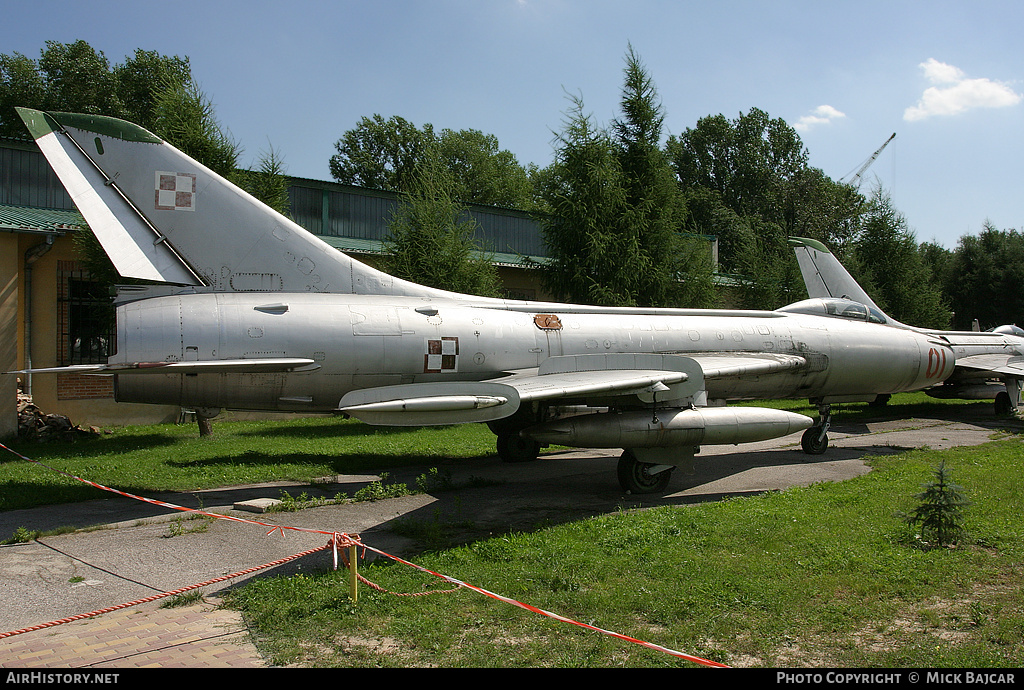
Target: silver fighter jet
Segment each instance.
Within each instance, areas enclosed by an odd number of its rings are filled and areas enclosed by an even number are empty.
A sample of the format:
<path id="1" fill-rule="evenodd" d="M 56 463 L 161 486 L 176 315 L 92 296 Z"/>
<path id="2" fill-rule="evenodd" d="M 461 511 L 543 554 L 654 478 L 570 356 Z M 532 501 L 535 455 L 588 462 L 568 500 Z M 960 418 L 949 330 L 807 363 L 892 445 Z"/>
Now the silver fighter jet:
<path id="1" fill-rule="evenodd" d="M 773 311 L 613 308 L 485 298 L 443 291 L 397 279 L 346 256 L 144 129 L 115 118 L 20 109 L 22 118 L 121 275 L 161 284 L 121 292 L 117 301 L 117 351 L 106 364 L 75 367 L 76 372 L 115 376 L 117 400 L 179 405 L 211 417 L 222 409 L 341 412 L 370 424 L 417 426 L 484 421 L 497 436 L 498 454 L 509 463 L 534 459 L 543 445 L 624 449 L 618 467 L 622 489 L 636 493 L 663 491 L 675 466 L 689 462 L 702 445 L 745 443 L 802 432 L 807 452 L 825 452 L 831 402 L 874 400 L 877 396 L 932 387 L 991 356 L 1010 366 L 1024 355 L 1024 339 L 1017 334 L 945 335 L 894 324 L 862 294 L 848 300 L 812 293 L 813 299 Z M 725 405 L 729 400 L 805 397 L 820 405 L 820 419 L 775 409 Z M 987 369 L 988 375 L 1019 381 L 1024 370 Z"/>

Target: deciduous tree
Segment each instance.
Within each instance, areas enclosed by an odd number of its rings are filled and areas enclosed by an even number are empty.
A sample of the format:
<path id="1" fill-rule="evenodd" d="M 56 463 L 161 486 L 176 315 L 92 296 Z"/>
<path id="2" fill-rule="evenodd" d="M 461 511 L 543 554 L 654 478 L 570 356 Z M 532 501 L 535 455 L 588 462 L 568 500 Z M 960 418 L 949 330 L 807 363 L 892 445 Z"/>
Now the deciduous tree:
<path id="1" fill-rule="evenodd" d="M 418 184 L 414 176 L 427 168 L 424 164 L 431 158 L 430 167 L 439 162 L 448 169 L 454 196 L 461 202 L 527 210 L 531 204 L 532 190 L 527 171 L 521 166 L 511 152 L 501 149 L 496 136 L 473 129 L 455 131 L 446 128 L 436 135 L 431 124 L 420 127 L 397 115 L 387 118 L 376 114 L 361 119 L 355 128 L 345 132 L 335 145 L 336 153 L 330 158 L 329 165 L 332 176 L 341 183 L 397 192 L 408 192 Z"/>
<path id="2" fill-rule="evenodd" d="M 372 118 L 363 116 L 355 128 L 345 132 L 335 144 L 336 153 L 329 160 L 330 173 L 338 182 L 389 191 L 408 191 L 411 187 L 414 175 L 434 137 L 431 124 L 426 125 L 422 130 L 402 117 L 396 116 L 386 119 L 376 113 Z"/>
<path id="3" fill-rule="evenodd" d="M 665 147 L 690 209 L 687 228 L 694 232 L 712 234 L 719 239 L 719 261 L 724 271 L 742 274 L 741 307 L 773 309 L 804 292 L 796 265 L 785 239 L 790 235 L 805 236 L 824 241 L 842 260 L 859 229 L 857 222 L 865 201 L 852 187 L 834 182 L 821 171 L 808 165 L 809 154 L 796 131 L 782 119 L 770 117 L 765 111 L 755 108 L 731 120 L 720 114 L 701 118 L 693 128 L 686 129 L 681 135 L 669 137 Z"/>
<path id="4" fill-rule="evenodd" d="M 1024 284 L 1024 235 L 1014 229 L 1000 230 L 990 221 L 986 221 L 981 232 L 977 236 L 966 235 L 961 238 L 949 258 L 944 277 L 945 292 L 949 295 L 957 328 L 970 329 L 973 320 L 977 319 L 982 329 L 1008 324 L 1024 325 L 1024 296 L 1020 287 Z"/>

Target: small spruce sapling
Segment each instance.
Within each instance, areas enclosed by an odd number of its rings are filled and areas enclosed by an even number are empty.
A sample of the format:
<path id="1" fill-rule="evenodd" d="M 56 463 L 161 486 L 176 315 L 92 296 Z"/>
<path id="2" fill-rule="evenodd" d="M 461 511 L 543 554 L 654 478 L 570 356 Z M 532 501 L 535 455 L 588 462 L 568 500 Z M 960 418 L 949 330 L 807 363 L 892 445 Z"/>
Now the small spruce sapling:
<path id="1" fill-rule="evenodd" d="M 951 481 L 951 472 L 943 462 L 933 471 L 933 478 L 922 485 L 923 491 L 914 496 L 921 503 L 908 515 L 903 516 L 908 524 L 920 526 L 922 539 L 933 538 L 933 543 L 942 548 L 954 544 L 963 533 L 963 510 L 970 505 L 962 487 Z"/>

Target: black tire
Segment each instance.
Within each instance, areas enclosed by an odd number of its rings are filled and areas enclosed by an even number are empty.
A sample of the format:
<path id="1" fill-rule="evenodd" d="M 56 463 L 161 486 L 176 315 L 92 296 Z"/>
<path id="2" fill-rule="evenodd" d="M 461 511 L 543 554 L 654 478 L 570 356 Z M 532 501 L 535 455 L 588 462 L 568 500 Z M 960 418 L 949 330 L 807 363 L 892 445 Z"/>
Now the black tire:
<path id="1" fill-rule="evenodd" d="M 498 456 L 506 463 L 517 463 L 535 461 L 538 457 L 540 450 L 540 443 L 521 436 L 517 431 L 498 434 L 496 443 Z"/>
<path id="2" fill-rule="evenodd" d="M 803 432 L 801 443 L 803 449 L 805 453 L 813 455 L 819 455 L 825 453 L 828 447 L 828 438 L 827 433 L 822 434 L 820 428 L 812 427 Z"/>
<path id="3" fill-rule="evenodd" d="M 995 414 L 998 416 L 1009 416 L 1014 412 L 1008 392 L 1002 391 L 995 396 Z"/>
<path id="4" fill-rule="evenodd" d="M 650 474 L 649 469 L 655 465 L 638 461 L 632 453 L 627 450 L 622 453 L 618 462 L 617 469 L 618 479 L 621 487 L 626 493 L 635 494 L 661 493 L 666 489 L 671 478 L 672 469 L 665 470 L 656 474 Z"/>

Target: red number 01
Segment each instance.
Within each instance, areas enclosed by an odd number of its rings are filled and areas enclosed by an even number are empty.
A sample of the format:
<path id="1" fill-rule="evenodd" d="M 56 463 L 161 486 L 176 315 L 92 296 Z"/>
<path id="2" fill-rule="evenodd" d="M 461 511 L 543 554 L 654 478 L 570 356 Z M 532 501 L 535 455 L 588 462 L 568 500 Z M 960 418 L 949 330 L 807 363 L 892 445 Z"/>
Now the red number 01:
<path id="1" fill-rule="evenodd" d="M 946 364 L 946 353 L 945 349 L 939 350 L 935 348 L 930 348 L 928 355 L 928 363 L 926 371 L 926 378 L 933 378 L 937 377 L 944 371 Z"/>

